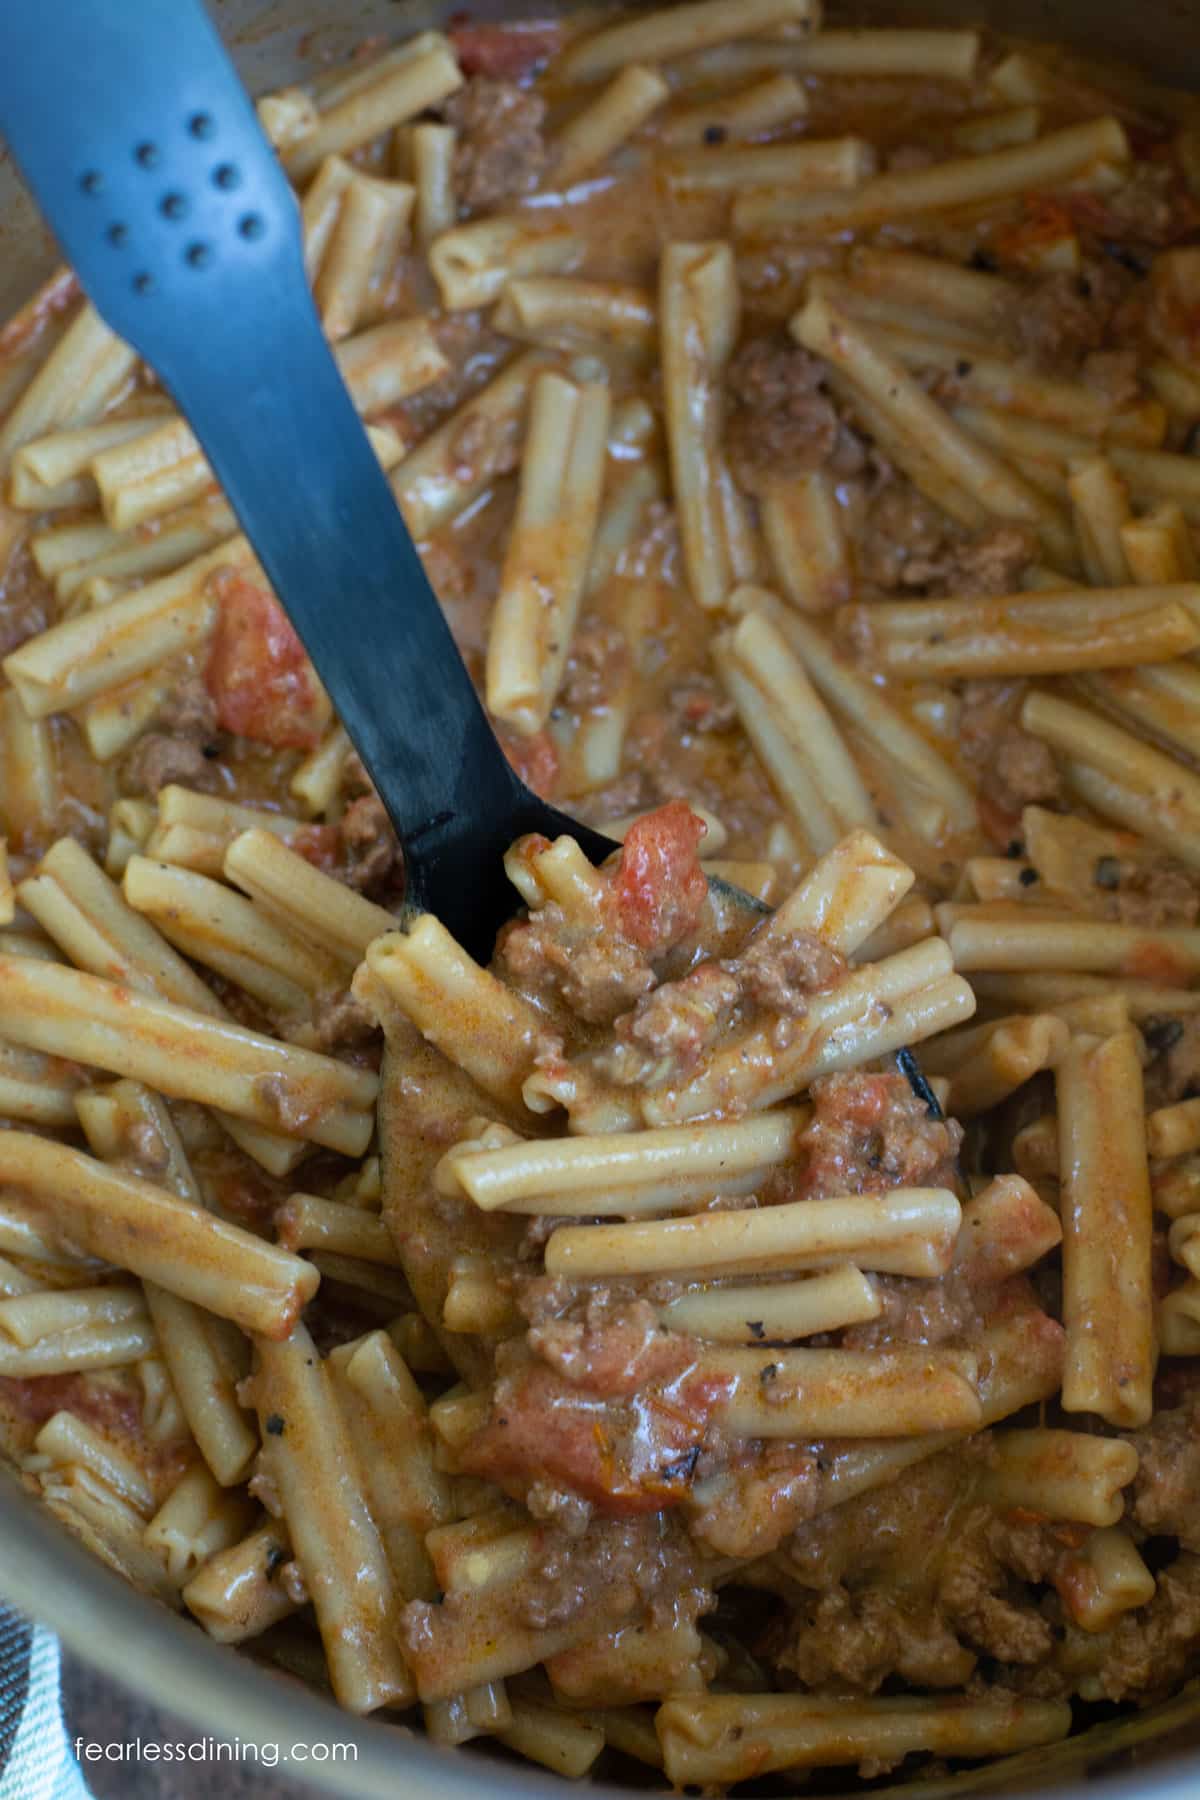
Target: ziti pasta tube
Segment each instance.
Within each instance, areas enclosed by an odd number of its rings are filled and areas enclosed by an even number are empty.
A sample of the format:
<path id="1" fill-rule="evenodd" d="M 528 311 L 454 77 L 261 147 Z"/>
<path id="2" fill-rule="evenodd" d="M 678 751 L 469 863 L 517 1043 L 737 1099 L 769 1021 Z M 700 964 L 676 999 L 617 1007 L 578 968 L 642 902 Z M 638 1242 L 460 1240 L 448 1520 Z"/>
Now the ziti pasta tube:
<path id="1" fill-rule="evenodd" d="M 1103 1040 L 1084 1036 L 1074 1039 L 1057 1069 L 1063 1232 L 1063 1314 L 1067 1335 L 1067 1361 L 1062 1388 L 1065 1411 L 1097 1413 L 1116 1426 L 1143 1425 L 1151 1415 L 1155 1351 L 1151 1262 L 1152 1210 L 1143 1105 L 1142 1074 L 1131 1031 Z"/>
<path id="2" fill-rule="evenodd" d="M 317 1272 L 302 1261 L 143 1178 L 112 1168 L 62 1144 L 16 1131 L 0 1133 L 0 1181 L 24 1189 L 46 1213 L 49 1228 L 92 1253 L 246 1328 L 266 1335 L 285 1336 L 318 1284 Z"/>
<path id="3" fill-rule="evenodd" d="M 394 1583 L 367 1500 L 349 1432 L 338 1407 L 330 1375 L 304 1326 L 298 1323 L 286 1339 L 259 1339 L 252 1391 L 263 1434 L 262 1469 L 277 1495 L 298 1564 L 314 1606 L 336 1699 L 347 1709 L 360 1714 L 411 1700 L 412 1682 L 393 1630 Z"/>

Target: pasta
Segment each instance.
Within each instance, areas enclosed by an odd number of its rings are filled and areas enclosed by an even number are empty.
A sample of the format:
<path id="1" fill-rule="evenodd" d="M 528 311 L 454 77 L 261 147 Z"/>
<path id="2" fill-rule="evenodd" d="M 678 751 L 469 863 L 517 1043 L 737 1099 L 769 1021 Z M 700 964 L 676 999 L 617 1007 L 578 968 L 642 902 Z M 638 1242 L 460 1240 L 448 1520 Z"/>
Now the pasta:
<path id="1" fill-rule="evenodd" d="M 264 1436 L 263 1468 L 279 1497 L 296 1560 L 316 1610 L 336 1696 L 349 1709 L 360 1713 L 408 1699 L 412 1683 L 398 1647 L 391 1643 L 385 1625 L 392 1602 L 392 1575 L 384 1554 L 377 1525 L 357 1481 L 348 1428 L 338 1410 L 330 1373 L 317 1357 L 310 1337 L 301 1324 L 282 1342 L 260 1343 L 253 1394 Z"/>
<path id="2" fill-rule="evenodd" d="M 1064 1190 L 1064 1312 L 1068 1361 L 1062 1397 L 1065 1410 L 1097 1412 L 1117 1423 L 1142 1424 L 1150 1416 L 1154 1355 L 1150 1262 L 1151 1197 L 1139 1066 L 1131 1032 L 1101 1040 L 1077 1036 L 1057 1075 L 1060 1110 L 1060 1174 Z M 1103 1228 L 1096 1225 L 1091 1208 L 1107 1212 Z M 1099 1258 L 1112 1259 L 1102 1272 Z"/>
<path id="3" fill-rule="evenodd" d="M 962 208 L 1076 176 L 1099 163 L 1122 161 L 1128 154 L 1128 143 L 1116 118 L 1102 118 L 1036 139 L 1033 143 L 962 159 L 953 159 L 913 173 L 881 175 L 851 195 L 785 196 L 743 206 L 737 223 L 748 232 L 799 225 L 810 230 L 870 226 L 890 218 L 933 210 Z"/>
<path id="4" fill-rule="evenodd" d="M 656 70 L 634 62 L 625 67 L 596 99 L 585 105 L 559 133 L 552 153 L 554 182 L 560 187 L 568 187 L 603 163 L 646 123 L 669 96 L 669 87 Z"/>
<path id="5" fill-rule="evenodd" d="M 258 115 L 297 194 L 306 274 L 325 333 L 507 757 L 521 780 L 618 846 L 594 867 L 570 832 L 520 837 L 503 856 L 514 907 L 489 960 L 416 905 L 388 814 L 185 420 L 61 272 L 0 335 L 0 1454 L 58 1521 L 140 1588 L 214 1637 L 444 1746 L 499 1748 L 562 1776 L 720 1791 L 772 1778 L 954 1785 L 960 1765 L 1056 1746 L 1098 1703 L 1149 1704 L 1200 1670 L 1200 673 L 1200 359 L 1195 332 L 1200 115 L 1192 98 L 976 29 L 826 27 L 813 0 L 685 0 L 499 24 L 458 16 L 261 98 Z"/>
<path id="6" fill-rule="evenodd" d="M 599 512 L 609 413 L 608 391 L 598 383 L 580 387 L 546 372 L 534 381 L 517 516 L 505 561 L 489 645 L 486 692 L 491 714 L 528 736 L 543 728 L 558 690 L 575 624 Z"/>
<path id="7" fill-rule="evenodd" d="M 665 1702 L 656 1722 L 668 1776 L 676 1783 L 728 1781 L 771 1770 L 823 1766 L 837 1761 L 856 1762 L 876 1756 L 896 1760 L 915 1748 L 962 1754 L 1018 1749 L 1062 1737 L 1069 1727 L 1069 1712 L 1061 1702 L 965 1701 L 905 1698 L 854 1701 L 851 1710 L 831 1710 L 829 1702 L 800 1696 L 762 1695 L 747 1701 L 714 1695 L 695 1702 L 682 1698 Z"/>

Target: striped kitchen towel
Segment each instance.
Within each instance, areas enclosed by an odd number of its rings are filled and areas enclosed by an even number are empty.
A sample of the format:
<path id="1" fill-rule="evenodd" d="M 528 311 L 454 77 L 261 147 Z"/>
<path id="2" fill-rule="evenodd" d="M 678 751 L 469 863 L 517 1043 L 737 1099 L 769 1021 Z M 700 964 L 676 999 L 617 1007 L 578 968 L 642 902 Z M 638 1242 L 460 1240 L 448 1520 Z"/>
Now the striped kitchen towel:
<path id="1" fill-rule="evenodd" d="M 0 1607 L 0 1800 L 89 1800 L 88 1789 L 72 1753 L 62 1715 L 59 1642 L 41 1627 L 31 1626 L 6 1609 Z"/>

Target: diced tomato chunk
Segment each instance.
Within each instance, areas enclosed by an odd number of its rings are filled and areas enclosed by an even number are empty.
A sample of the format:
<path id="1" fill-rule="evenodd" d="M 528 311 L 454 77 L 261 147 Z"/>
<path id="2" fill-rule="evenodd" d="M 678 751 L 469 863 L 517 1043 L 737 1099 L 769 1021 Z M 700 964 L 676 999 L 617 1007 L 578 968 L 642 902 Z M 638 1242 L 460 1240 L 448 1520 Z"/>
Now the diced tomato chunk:
<path id="1" fill-rule="evenodd" d="M 681 940 L 696 924 L 706 897 L 707 883 L 698 859 L 698 848 L 707 827 L 683 800 L 673 800 L 637 821 L 626 836 L 616 877 L 615 892 L 620 928 L 626 936 L 647 952 L 660 953 Z"/>
<path id="2" fill-rule="evenodd" d="M 1004 227 L 993 237 L 992 246 L 1003 263 L 1036 269 L 1043 267 L 1041 259 L 1055 243 L 1073 238 L 1075 231 L 1073 215 L 1061 201 L 1051 196 L 1041 195 L 1024 197 L 1025 218 L 1019 222 Z"/>
<path id="3" fill-rule="evenodd" d="M 519 82 L 530 77 L 554 55 L 562 40 L 561 26 L 555 21 L 528 21 L 500 24 L 476 23 L 464 17 L 451 21 L 448 34 L 463 73 L 468 76 L 478 75 L 497 80 Z"/>
<path id="4" fill-rule="evenodd" d="M 1136 946 L 1126 961 L 1124 971 L 1130 978 L 1170 987 L 1186 985 L 1191 978 L 1191 971 L 1186 960 L 1166 944 L 1147 941 Z"/>
<path id="5" fill-rule="evenodd" d="M 462 1470 L 494 1480 L 519 1498 L 532 1480 L 548 1480 L 588 1500 L 604 1516 L 627 1517 L 680 1504 L 689 1496 L 692 1470 L 714 1412 L 732 1396 L 734 1378 L 692 1369 L 664 1388 L 652 1386 L 619 1404 L 585 1393 L 546 1367 L 533 1363 L 516 1378 L 502 1384 L 503 1396 L 494 1398 L 491 1417 L 459 1453 Z"/>
<path id="6" fill-rule="evenodd" d="M 269 591 L 238 571 L 224 569 L 212 580 L 220 606 L 206 670 L 206 683 L 218 709 L 219 723 L 226 731 L 278 748 L 311 749 L 318 741 L 330 715 L 329 704 L 300 641 L 278 601 Z"/>
<path id="7" fill-rule="evenodd" d="M 138 1432 L 141 1420 L 140 1405 L 134 1390 L 100 1381 L 90 1381 L 82 1373 L 62 1373 L 57 1375 L 0 1378 L 0 1405 L 6 1404 L 31 1424 L 39 1426 L 59 1411 L 69 1412 L 96 1429 L 130 1437 Z"/>

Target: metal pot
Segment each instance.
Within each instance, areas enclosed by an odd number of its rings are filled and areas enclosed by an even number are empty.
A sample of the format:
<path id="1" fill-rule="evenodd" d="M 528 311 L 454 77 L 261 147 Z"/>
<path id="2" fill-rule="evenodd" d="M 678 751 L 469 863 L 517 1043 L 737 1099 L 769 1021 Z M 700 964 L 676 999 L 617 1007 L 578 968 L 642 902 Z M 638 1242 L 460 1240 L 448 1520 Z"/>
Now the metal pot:
<path id="1" fill-rule="evenodd" d="M 562 1783 L 526 1765 L 499 1762 L 487 1749 L 443 1750 L 404 1728 L 345 1715 L 327 1698 L 213 1643 L 200 1629 L 132 1589 L 73 1541 L 3 1470 L 0 1474 L 0 1598 L 54 1630 L 73 1653 L 120 1677 L 132 1693 L 217 1739 L 307 1751 L 286 1773 L 348 1800 L 482 1800 L 486 1797 L 562 1796 Z M 1182 1694 L 1131 1719 L 1094 1726 L 1068 1742 L 945 1780 L 911 1783 L 886 1791 L 906 1800 L 948 1800 L 977 1793 L 1082 1800 L 1102 1776 L 1104 1800 L 1193 1800 L 1200 1791 L 1200 1681 Z M 1064 41 L 1097 58 L 1122 61 L 1169 85 L 1200 88 L 1200 0 L 1062 0 L 868 0 L 838 8 L 839 23 L 991 23 L 1006 33 Z M 453 8 L 436 0 L 208 0 L 251 90 L 278 85 L 347 54 L 368 35 L 397 37 L 435 21 Z M 4 155 L 0 154 L 0 319 L 15 309 L 56 261 L 53 245 Z M 556 9 L 554 0 L 475 0 L 473 15 L 496 18 L 543 14 Z M 328 1758 L 331 1745 L 353 1747 L 337 1761 Z M 599 1800 L 619 1790 L 592 1787 Z"/>

